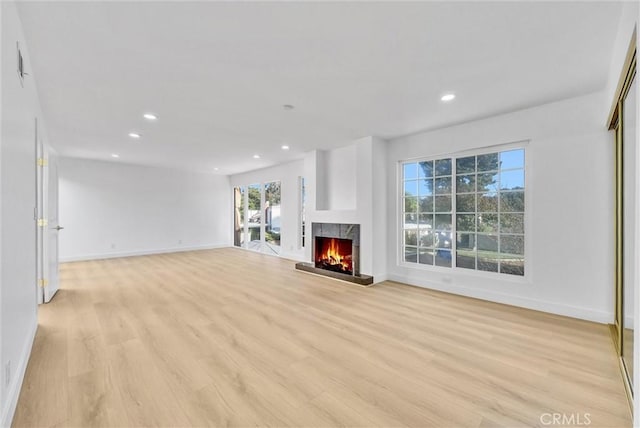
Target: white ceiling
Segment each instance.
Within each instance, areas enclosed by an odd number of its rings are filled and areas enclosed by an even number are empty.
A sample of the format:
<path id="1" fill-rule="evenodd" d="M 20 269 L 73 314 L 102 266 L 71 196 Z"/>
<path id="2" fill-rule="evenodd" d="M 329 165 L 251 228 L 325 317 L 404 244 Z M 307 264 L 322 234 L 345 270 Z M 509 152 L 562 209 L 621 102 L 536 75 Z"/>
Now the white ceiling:
<path id="1" fill-rule="evenodd" d="M 614 2 L 510 2 L 349 3 L 135 2 L 23 2 L 19 8 L 51 143 L 62 155 L 111 161 L 111 153 L 120 153 L 119 162 L 187 168 L 229 174 L 258 168 L 300 157 L 306 150 L 336 148 L 363 136 L 393 137 L 471 120 L 601 89 L 605 84 L 621 6 Z M 446 105 L 439 97 L 450 90 L 457 94 L 456 100 Z M 152 124 L 141 117 L 147 110 L 156 113 L 160 119 Z M 136 142 L 126 135 L 138 130 L 144 137 Z M 294 104 L 295 110 L 284 111 L 283 104 Z M 292 147 L 288 153 L 279 148 L 285 143 Z"/>

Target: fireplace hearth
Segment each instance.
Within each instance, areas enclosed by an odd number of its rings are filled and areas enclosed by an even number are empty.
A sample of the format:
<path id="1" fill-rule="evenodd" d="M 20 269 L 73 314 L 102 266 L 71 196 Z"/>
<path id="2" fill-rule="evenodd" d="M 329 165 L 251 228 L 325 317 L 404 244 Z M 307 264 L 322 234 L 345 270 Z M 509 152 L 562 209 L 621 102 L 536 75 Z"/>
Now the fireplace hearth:
<path id="1" fill-rule="evenodd" d="M 372 285 L 373 277 L 360 274 L 360 226 L 356 224 L 312 223 L 312 257 L 313 263 L 296 263 L 296 269 L 331 277 L 362 285 Z"/>

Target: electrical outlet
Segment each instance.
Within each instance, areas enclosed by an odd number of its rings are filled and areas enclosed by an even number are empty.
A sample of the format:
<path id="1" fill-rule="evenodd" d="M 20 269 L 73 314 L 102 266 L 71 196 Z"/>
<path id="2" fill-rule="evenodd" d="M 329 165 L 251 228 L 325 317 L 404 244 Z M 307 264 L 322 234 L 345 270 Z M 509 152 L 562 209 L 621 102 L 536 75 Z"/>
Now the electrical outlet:
<path id="1" fill-rule="evenodd" d="M 178 244 L 183 244 L 181 243 L 183 242 L 181 238 L 179 241 L 178 239 Z"/>
<path id="2" fill-rule="evenodd" d="M 8 361 L 5 366 L 5 387 L 8 387 L 11 381 L 11 361 Z"/>
<path id="3" fill-rule="evenodd" d="M 115 249 L 116 247 L 115 243 L 111 243 L 111 249 Z"/>

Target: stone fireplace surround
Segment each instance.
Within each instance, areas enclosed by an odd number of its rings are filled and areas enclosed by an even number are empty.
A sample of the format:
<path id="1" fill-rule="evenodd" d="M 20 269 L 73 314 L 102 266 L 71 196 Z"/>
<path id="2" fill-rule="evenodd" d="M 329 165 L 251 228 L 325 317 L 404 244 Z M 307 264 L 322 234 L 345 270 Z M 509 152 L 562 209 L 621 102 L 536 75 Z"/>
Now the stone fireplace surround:
<path id="1" fill-rule="evenodd" d="M 296 264 L 296 269 L 347 281 L 361 285 L 370 285 L 374 282 L 372 276 L 360 274 L 360 224 L 329 223 L 312 223 L 311 243 L 312 247 L 312 263 L 302 262 Z M 352 240 L 352 249 L 353 271 L 352 275 L 323 269 L 315 267 L 316 255 L 316 237 L 347 239 Z"/>

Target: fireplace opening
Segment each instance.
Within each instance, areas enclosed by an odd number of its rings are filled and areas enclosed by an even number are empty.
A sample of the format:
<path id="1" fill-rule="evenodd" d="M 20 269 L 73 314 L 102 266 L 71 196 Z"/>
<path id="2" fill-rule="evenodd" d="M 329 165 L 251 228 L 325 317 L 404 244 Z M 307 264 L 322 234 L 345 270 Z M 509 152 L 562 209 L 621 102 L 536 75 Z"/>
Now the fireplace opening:
<path id="1" fill-rule="evenodd" d="M 315 237 L 315 267 L 331 271 L 353 275 L 353 241 L 349 239 L 319 237 Z"/>

